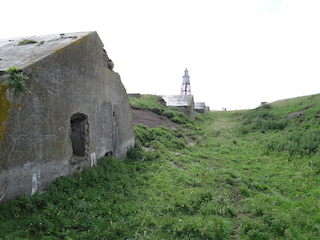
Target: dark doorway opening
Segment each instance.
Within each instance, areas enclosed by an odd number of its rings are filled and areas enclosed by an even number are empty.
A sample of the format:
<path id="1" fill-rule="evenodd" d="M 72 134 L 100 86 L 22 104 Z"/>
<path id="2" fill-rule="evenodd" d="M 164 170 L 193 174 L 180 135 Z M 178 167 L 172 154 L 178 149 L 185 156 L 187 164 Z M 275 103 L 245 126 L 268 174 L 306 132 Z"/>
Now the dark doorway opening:
<path id="1" fill-rule="evenodd" d="M 87 117 L 85 114 L 77 113 L 71 117 L 71 138 L 73 153 L 74 155 L 82 157 L 85 157 L 86 153 L 86 149 L 88 148 L 88 124 Z"/>

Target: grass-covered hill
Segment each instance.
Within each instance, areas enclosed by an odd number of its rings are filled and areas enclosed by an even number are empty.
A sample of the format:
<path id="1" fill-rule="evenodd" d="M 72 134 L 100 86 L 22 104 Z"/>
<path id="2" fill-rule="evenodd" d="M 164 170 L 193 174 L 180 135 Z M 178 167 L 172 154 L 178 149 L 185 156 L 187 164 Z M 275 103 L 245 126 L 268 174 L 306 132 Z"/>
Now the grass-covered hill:
<path id="1" fill-rule="evenodd" d="M 175 122 L 170 128 L 161 126 L 150 128 L 143 125 L 135 125 L 136 147 L 130 151 L 127 159 L 120 161 L 110 158 L 102 158 L 97 165 L 71 177 L 61 177 L 44 194 L 37 194 L 32 197 L 21 196 L 14 200 L 3 202 L 0 206 L 0 239 L 156 239 L 320 239 L 320 129 L 319 125 L 320 109 L 320 94 L 264 104 L 255 110 L 209 112 L 204 115 L 197 115 L 195 122 L 190 122 L 177 108 L 165 108 L 156 96 L 144 96 L 139 99 L 131 99 L 131 103 L 135 109 L 148 109 Z"/>

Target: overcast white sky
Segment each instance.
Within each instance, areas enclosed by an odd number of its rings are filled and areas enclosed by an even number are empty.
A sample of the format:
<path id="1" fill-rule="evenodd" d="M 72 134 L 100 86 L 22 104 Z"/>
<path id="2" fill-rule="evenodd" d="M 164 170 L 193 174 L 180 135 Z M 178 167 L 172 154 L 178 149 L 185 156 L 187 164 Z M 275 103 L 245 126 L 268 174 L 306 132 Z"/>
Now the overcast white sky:
<path id="1" fill-rule="evenodd" d="M 248 109 L 258 107 L 262 101 L 271 102 L 282 99 L 319 93 L 320 83 L 320 0 L 314 0 L 110 0 L 92 0 L 88 1 L 70 0 L 45 1 L 41 0 L 2 0 L 1 4 L 0 25 L 0 38 L 7 38 L 86 31 L 97 31 L 104 44 L 109 56 L 115 63 L 115 71 L 119 73 L 128 93 L 155 94 L 162 95 L 179 94 L 185 67 L 189 70 L 192 94 L 197 102 L 204 102 L 213 110 L 221 110 L 224 106 L 228 109 Z"/>

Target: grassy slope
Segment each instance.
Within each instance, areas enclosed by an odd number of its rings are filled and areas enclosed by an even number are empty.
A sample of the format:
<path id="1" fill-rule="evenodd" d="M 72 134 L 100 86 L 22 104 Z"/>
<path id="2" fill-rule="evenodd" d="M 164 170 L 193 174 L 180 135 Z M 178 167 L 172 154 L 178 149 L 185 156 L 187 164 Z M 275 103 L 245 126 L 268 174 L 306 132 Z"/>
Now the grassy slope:
<path id="1" fill-rule="evenodd" d="M 189 123 L 173 109 L 167 115 L 184 124 L 176 130 L 161 128 L 150 129 L 143 126 L 135 126 L 138 146 L 130 154 L 131 158 L 124 161 L 117 161 L 111 158 L 101 159 L 98 165 L 72 177 L 62 177 L 46 193 L 29 198 L 24 196 L 4 203 L 0 206 L 0 238 L 7 239 L 316 239 L 320 239 L 319 182 L 320 165 L 318 149 L 310 145 L 318 140 L 312 138 L 308 144 L 308 137 L 317 131 L 319 124 L 317 116 L 320 112 L 320 95 L 306 97 L 276 102 L 267 107 L 249 111 L 221 112 L 211 112 L 204 116 L 198 115 L 196 123 Z M 135 100 L 137 106 L 150 108 L 157 112 L 164 113 L 165 109 L 156 103 L 157 98 L 149 97 L 146 104 L 141 100 Z M 317 104 L 306 111 L 304 116 L 288 120 L 282 120 L 290 113 L 314 104 Z M 149 151 L 141 152 L 141 146 Z M 275 144 L 282 146 L 277 148 Z"/>

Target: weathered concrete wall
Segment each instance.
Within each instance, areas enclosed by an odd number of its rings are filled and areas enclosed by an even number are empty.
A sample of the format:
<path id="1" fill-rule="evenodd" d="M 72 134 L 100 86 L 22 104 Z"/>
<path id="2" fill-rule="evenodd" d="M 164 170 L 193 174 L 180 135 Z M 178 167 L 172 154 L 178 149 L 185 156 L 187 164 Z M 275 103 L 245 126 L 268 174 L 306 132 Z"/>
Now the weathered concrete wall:
<path id="1" fill-rule="evenodd" d="M 206 107 L 204 102 L 195 102 L 195 111 L 201 114 L 205 114 L 206 110 Z"/>
<path id="2" fill-rule="evenodd" d="M 76 38 L 72 37 L 64 45 L 58 42 L 66 39 L 53 38 L 46 48 L 46 41 L 40 46 L 33 46 L 45 48 L 41 57 L 40 49 L 33 50 L 39 58 L 34 61 L 15 65 L 23 70 L 29 77 L 28 83 L 29 93 L 17 95 L 3 86 L 4 74 L 0 80 L 0 105 L 1 109 L 0 126 L 0 200 L 12 197 L 18 194 L 31 194 L 45 189 L 59 176 L 71 174 L 85 166 L 93 166 L 98 158 L 105 155 L 112 155 L 119 159 L 124 158 L 128 149 L 134 145 L 134 136 L 131 110 L 126 92 L 119 75 L 106 67 L 106 57 L 103 51 L 103 44 L 96 32 L 89 32 Z M 13 43 L 12 50 L 16 47 L 23 52 L 22 48 Z M 0 60 L 0 71 L 6 70 L 7 66 L 3 67 Z"/>
<path id="3" fill-rule="evenodd" d="M 140 98 L 141 96 L 141 94 L 139 93 L 129 93 L 128 96 L 130 98 Z"/>

